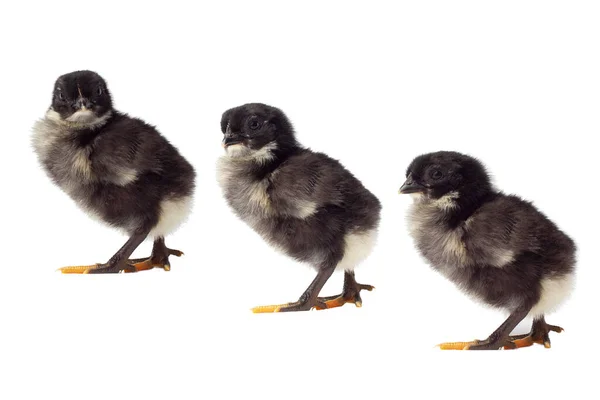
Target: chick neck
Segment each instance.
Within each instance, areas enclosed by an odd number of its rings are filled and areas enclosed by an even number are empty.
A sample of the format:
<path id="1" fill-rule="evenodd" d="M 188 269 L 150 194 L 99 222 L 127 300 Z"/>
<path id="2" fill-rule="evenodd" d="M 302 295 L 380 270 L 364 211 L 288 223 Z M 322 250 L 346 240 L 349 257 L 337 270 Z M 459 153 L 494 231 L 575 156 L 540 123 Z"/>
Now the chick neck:
<path id="1" fill-rule="evenodd" d="M 443 207 L 443 211 L 445 215 L 445 219 L 450 228 L 455 228 L 469 219 L 481 206 L 495 198 L 498 194 L 491 186 L 488 182 L 480 182 L 467 185 L 452 194 L 448 194 L 445 196 L 450 196 L 447 200 L 451 202 L 449 206 Z"/>
<path id="2" fill-rule="evenodd" d="M 294 139 L 294 143 L 284 143 L 276 142 L 277 146 L 271 150 L 270 149 L 271 157 L 259 163 L 254 163 L 254 174 L 257 179 L 262 179 L 273 172 L 283 163 L 292 156 L 301 152 L 303 149 Z"/>

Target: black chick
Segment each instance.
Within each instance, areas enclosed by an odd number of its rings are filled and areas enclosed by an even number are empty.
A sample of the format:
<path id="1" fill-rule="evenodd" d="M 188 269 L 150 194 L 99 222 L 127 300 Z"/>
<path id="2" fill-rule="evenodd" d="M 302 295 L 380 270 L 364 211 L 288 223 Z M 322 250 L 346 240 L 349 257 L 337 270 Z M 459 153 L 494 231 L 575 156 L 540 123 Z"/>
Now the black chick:
<path id="1" fill-rule="evenodd" d="M 438 152 L 419 156 L 408 167 L 405 184 L 400 188 L 400 193 L 413 194 L 414 202 L 409 213 L 410 232 L 420 252 L 434 268 L 471 296 L 492 306 L 510 312 L 508 319 L 484 341 L 445 343 L 439 346 L 443 349 L 491 349 L 523 347 L 538 343 L 550 348 L 549 331 L 561 332 L 562 328 L 546 324 L 544 315 L 559 306 L 571 292 L 573 287 L 576 248 L 574 242 L 530 203 L 516 196 L 506 195 L 494 189 L 483 165 L 477 159 L 455 152 Z M 509 336 L 513 329 L 527 316 L 533 316 L 532 330 L 529 335 Z"/>
<path id="2" fill-rule="evenodd" d="M 33 139 L 34 149 L 43 168 L 50 178 L 87 213 L 127 233 L 131 238 L 106 263 L 87 266 L 61 268 L 63 273 L 105 273 L 132 272 L 160 267 L 170 270 L 169 255 L 181 256 L 181 251 L 168 249 L 163 238 L 178 227 L 188 216 L 192 208 L 195 174 L 194 169 L 156 129 L 139 119 L 130 117 L 113 109 L 111 95 L 103 78 L 91 71 L 76 71 L 59 77 L 55 83 L 51 105 L 44 118 L 35 123 Z M 148 236 L 155 237 L 152 255 L 146 259 L 128 259 L 134 251 Z"/>
<path id="3" fill-rule="evenodd" d="M 246 104 L 226 111 L 221 118 L 221 129 L 224 135 L 223 145 L 227 153 L 219 161 L 219 181 L 227 201 L 237 215 L 269 243 L 297 260 L 311 264 L 319 273 L 298 301 L 292 303 L 254 308 L 253 312 L 305 311 L 313 308 L 322 309 L 338 307 L 350 302 L 361 307 L 360 290 L 372 290 L 373 286 L 357 284 L 353 269 L 369 255 L 375 244 L 381 208 L 380 201 L 337 161 L 324 154 L 314 152 L 301 146 L 296 140 L 292 124 L 281 110 L 262 104 Z M 343 292 L 339 296 L 317 297 L 323 286 L 336 269 L 345 271 Z"/>

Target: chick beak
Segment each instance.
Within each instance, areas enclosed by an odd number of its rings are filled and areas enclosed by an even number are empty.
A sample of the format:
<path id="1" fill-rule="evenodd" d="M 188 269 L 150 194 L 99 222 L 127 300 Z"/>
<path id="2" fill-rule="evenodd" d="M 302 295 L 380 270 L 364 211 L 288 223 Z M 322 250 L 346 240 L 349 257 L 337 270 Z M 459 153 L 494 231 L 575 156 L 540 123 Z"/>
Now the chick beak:
<path id="1" fill-rule="evenodd" d="M 227 146 L 238 144 L 242 142 L 239 138 L 235 137 L 231 137 L 225 136 L 222 142 L 222 146 L 225 148 L 229 147 Z"/>
<path id="2" fill-rule="evenodd" d="M 405 182 L 401 187 L 399 190 L 399 194 L 421 193 L 425 191 L 426 187 L 415 181 L 412 175 L 410 173 Z"/>
<path id="3" fill-rule="evenodd" d="M 90 107 L 90 103 L 87 99 L 83 98 L 79 98 L 76 103 L 76 107 L 81 111 L 85 111 L 89 109 Z"/>
<path id="4" fill-rule="evenodd" d="M 227 148 L 228 146 L 241 143 L 242 141 L 238 134 L 233 133 L 231 129 L 228 124 L 222 143 L 223 148 Z"/>
<path id="5" fill-rule="evenodd" d="M 89 105 L 88 101 L 84 97 L 81 91 L 81 89 L 79 85 L 77 85 L 78 92 L 79 96 L 76 102 L 76 107 L 81 110 L 84 111 L 86 111 Z"/>

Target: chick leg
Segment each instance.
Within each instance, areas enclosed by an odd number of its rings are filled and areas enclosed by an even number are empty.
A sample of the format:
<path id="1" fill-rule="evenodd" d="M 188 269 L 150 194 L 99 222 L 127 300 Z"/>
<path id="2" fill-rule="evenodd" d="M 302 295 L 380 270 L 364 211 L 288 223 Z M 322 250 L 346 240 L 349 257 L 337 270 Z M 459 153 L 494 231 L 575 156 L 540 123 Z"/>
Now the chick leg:
<path id="1" fill-rule="evenodd" d="M 543 316 L 534 319 L 531 332 L 527 335 L 521 335 L 518 337 L 511 337 L 511 344 L 503 347 L 506 349 L 512 349 L 532 346 L 534 344 L 542 344 L 546 348 L 551 348 L 551 342 L 549 336 L 549 331 L 560 333 L 564 330 L 561 327 L 547 324 Z"/>
<path id="2" fill-rule="evenodd" d="M 318 295 L 326 282 L 335 270 L 335 265 L 323 268 L 319 270 L 318 274 L 306 290 L 300 297 L 298 301 L 291 303 L 275 305 L 259 306 L 252 309 L 252 313 L 268 313 L 279 312 L 302 311 L 308 311 L 315 307 L 319 306 L 323 307 L 325 305 L 318 300 Z"/>
<path id="3" fill-rule="evenodd" d="M 442 350 L 497 350 L 508 345 L 511 348 L 516 348 L 516 346 L 510 339 L 510 334 L 513 330 L 527 315 L 532 307 L 522 306 L 509 315 L 505 322 L 486 339 L 481 341 L 480 340 L 476 340 L 469 342 L 451 342 L 438 345 Z"/>
<path id="4" fill-rule="evenodd" d="M 129 259 L 127 263 L 132 264 L 136 271 L 140 271 L 152 269 L 156 267 L 162 268 L 166 271 L 170 271 L 170 267 L 169 256 L 172 255 L 179 257 L 184 254 L 181 251 L 167 248 L 165 244 L 164 238 L 160 237 L 154 240 L 152 253 L 149 258 Z"/>
<path id="5" fill-rule="evenodd" d="M 341 294 L 336 296 L 320 297 L 317 299 L 324 304 L 324 307 L 319 305 L 315 307 L 318 310 L 322 310 L 331 308 L 340 307 L 347 303 L 353 303 L 358 307 L 362 307 L 362 300 L 359 292 L 362 290 L 372 291 L 374 287 L 370 285 L 364 285 L 356 282 L 354 271 L 345 271 L 343 290 Z"/>
<path id="6" fill-rule="evenodd" d="M 145 232 L 143 233 L 137 233 L 131 236 L 125 244 L 111 257 L 107 263 L 84 266 L 78 266 L 64 267 L 59 269 L 62 273 L 69 274 L 107 273 L 132 272 L 136 272 L 135 267 L 128 263 L 127 261 L 133 252 L 144 240 L 149 232 Z"/>

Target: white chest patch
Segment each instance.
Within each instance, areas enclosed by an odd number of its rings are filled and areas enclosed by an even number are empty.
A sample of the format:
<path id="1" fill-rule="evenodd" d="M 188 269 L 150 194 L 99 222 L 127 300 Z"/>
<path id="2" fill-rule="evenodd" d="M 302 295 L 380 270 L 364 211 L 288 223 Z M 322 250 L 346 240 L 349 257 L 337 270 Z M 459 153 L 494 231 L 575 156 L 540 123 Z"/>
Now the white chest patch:
<path id="1" fill-rule="evenodd" d="M 34 149 L 40 161 L 44 161 L 48 156 L 54 145 L 62 138 L 68 135 L 69 131 L 61 126 L 59 122 L 48 116 L 47 117 L 39 120 L 34 124 L 32 131 L 33 131 L 32 142 Z M 52 113 L 56 114 L 53 110 Z M 48 111 L 49 115 L 51 111 Z"/>
<path id="2" fill-rule="evenodd" d="M 253 219 L 259 217 L 269 215 L 271 211 L 271 202 L 267 190 L 269 182 L 265 179 L 258 181 L 253 179 L 247 175 L 247 170 L 249 165 L 247 160 L 240 159 L 224 156 L 219 159 L 217 170 L 217 178 L 227 200 L 232 207 L 241 218 L 249 222 Z"/>
<path id="3" fill-rule="evenodd" d="M 84 123 L 78 117 L 76 121 L 62 120 L 59 114 L 50 108 L 45 117 L 34 124 L 33 129 L 32 143 L 35 151 L 40 161 L 50 175 L 65 191 L 70 192 L 81 182 L 92 181 L 96 179 L 94 175 L 90 158 L 90 149 L 76 147 L 68 138 L 81 128 L 94 129 L 104 125 L 111 115 L 110 111 L 99 118 L 87 111 L 85 112 L 87 116 Z M 47 161 L 51 165 L 46 165 Z"/>
<path id="4" fill-rule="evenodd" d="M 235 145 L 231 145 L 227 146 L 225 150 L 228 157 L 234 158 L 238 158 L 246 156 L 248 153 L 247 148 L 242 144 L 233 144 Z"/>
<path id="5" fill-rule="evenodd" d="M 257 150 L 250 149 L 242 143 L 230 145 L 225 148 L 226 155 L 227 157 L 244 161 L 250 161 L 260 163 L 264 163 L 272 159 L 273 159 L 273 151 L 277 149 L 277 145 L 274 141 L 270 143 L 268 143 L 261 148 Z"/>
<path id="6" fill-rule="evenodd" d="M 464 232 L 460 229 L 449 229 L 443 221 L 445 208 L 448 207 L 447 201 L 441 201 L 427 202 L 417 198 L 411 207 L 407 216 L 407 220 L 410 233 L 423 256 L 429 260 L 432 264 L 438 268 L 442 266 L 457 267 L 466 265 L 470 262 L 463 239 Z"/>

